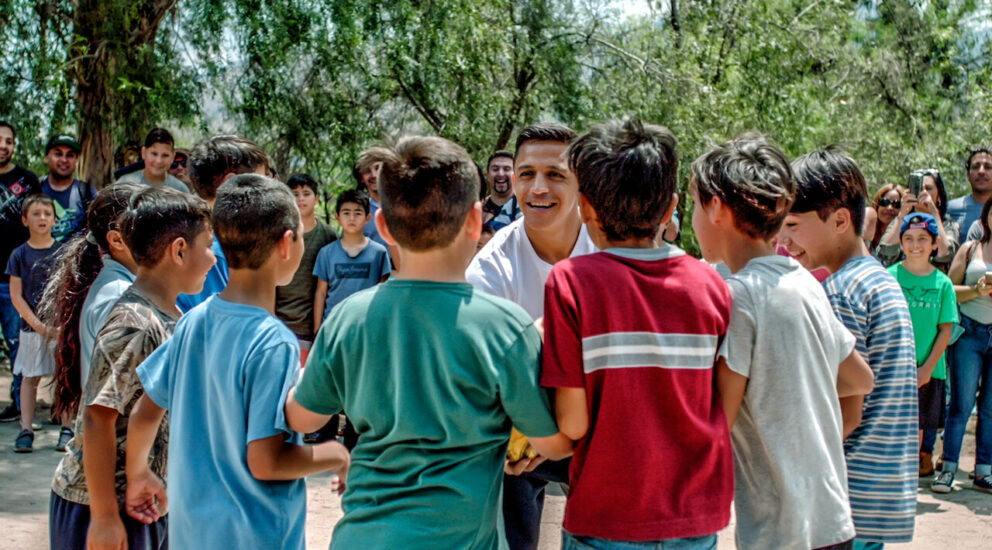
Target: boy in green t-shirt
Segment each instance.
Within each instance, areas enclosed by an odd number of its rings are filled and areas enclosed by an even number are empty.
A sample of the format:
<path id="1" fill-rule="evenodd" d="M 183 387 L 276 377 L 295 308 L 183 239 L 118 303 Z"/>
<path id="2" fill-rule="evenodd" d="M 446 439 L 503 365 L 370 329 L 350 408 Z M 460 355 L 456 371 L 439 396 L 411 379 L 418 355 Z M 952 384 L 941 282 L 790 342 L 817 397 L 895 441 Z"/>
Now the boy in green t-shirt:
<path id="1" fill-rule="evenodd" d="M 946 362 L 944 354 L 951 337 L 952 325 L 959 320 L 953 284 L 947 276 L 931 264 L 930 260 L 938 245 L 939 233 L 937 222 L 932 216 L 922 213 L 914 213 L 907 217 L 900 227 L 900 242 L 905 256 L 904 260 L 888 268 L 901 286 L 907 301 L 912 319 L 917 361 L 920 437 L 920 475 L 928 475 L 933 472 L 932 457 L 933 448 L 923 448 L 923 430 L 935 430 L 943 427 L 945 415 L 945 396 Z"/>
<path id="2" fill-rule="evenodd" d="M 397 245 L 402 270 L 393 280 L 353 294 L 334 308 L 318 333 L 301 382 L 291 391 L 285 407 L 287 421 L 295 431 L 313 432 L 343 408 L 360 435 L 354 450 L 343 502 L 345 515 L 335 527 L 331 548 L 434 548 L 485 549 L 506 548 L 499 527 L 503 467 L 511 425 L 515 425 L 541 454 L 556 461 L 572 454 L 572 442 L 558 431 L 546 393 L 537 385 L 540 338 L 530 316 L 514 303 L 476 291 L 463 277 L 483 227 L 477 168 L 464 148 L 438 137 L 406 137 L 392 149 L 373 149 L 370 153 L 383 163 L 379 178 L 381 208 L 374 220 L 385 242 Z"/>

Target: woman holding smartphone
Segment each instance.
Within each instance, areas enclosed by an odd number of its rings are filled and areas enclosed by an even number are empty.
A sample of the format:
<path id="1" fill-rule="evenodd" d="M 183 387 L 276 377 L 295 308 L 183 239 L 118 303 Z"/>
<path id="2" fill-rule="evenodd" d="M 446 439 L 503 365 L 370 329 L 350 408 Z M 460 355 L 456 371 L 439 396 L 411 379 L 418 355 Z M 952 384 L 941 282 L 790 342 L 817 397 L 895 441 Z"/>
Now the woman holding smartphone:
<path id="1" fill-rule="evenodd" d="M 870 253 L 874 253 L 882 237 L 891 222 L 898 216 L 901 206 L 901 199 L 906 189 L 900 185 L 893 183 L 882 186 L 874 196 L 872 201 L 872 205 L 866 208 L 863 236 Z"/>
<path id="2" fill-rule="evenodd" d="M 950 400 L 944 435 L 944 456 L 941 471 L 931 485 L 933 492 L 946 493 L 952 490 L 967 422 L 977 400 L 978 417 L 976 435 L 976 457 L 974 489 L 992 493 L 992 400 L 992 297 L 992 236 L 990 214 L 992 203 L 991 199 L 984 206 L 980 220 L 985 233 L 980 241 L 970 241 L 961 248 L 955 257 L 948 275 L 955 287 L 963 332 L 949 350 L 950 385 Z"/>
<path id="3" fill-rule="evenodd" d="M 946 216 L 947 202 L 947 195 L 940 172 L 935 169 L 916 170 L 910 175 L 909 188 L 902 195 L 899 213 L 893 221 L 889 223 L 873 253 L 886 268 L 905 258 L 899 240 L 899 229 L 905 217 L 914 211 L 929 214 L 937 220 L 940 233 L 937 252 L 930 262 L 946 274 L 959 247 L 960 230 L 957 223 L 951 218 Z"/>

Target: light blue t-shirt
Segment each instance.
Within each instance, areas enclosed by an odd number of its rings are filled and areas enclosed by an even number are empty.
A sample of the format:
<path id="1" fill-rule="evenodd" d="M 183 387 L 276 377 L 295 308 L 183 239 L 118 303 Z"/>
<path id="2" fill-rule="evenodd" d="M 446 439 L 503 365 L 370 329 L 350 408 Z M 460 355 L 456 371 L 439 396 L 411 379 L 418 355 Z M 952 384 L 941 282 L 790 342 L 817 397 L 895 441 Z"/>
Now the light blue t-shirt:
<path id="1" fill-rule="evenodd" d="M 81 388 L 86 388 L 96 337 L 113 307 L 124 292 L 132 285 L 136 276 L 123 265 L 106 255 L 103 259 L 103 266 L 91 285 L 82 307 L 79 328 Z"/>
<path id="2" fill-rule="evenodd" d="M 306 497 L 304 481 L 261 481 L 254 478 L 247 465 L 247 443 L 280 434 L 299 444 L 299 436 L 288 429 L 283 410 L 286 395 L 300 373 L 300 355 L 296 337 L 281 321 L 260 308 L 229 302 L 215 295 L 180 319 L 172 336 L 140 365 L 137 372 L 147 394 L 158 406 L 168 409 L 170 426 L 168 479 L 170 547 L 177 548 L 273 548 L 303 550 Z"/>
<path id="3" fill-rule="evenodd" d="M 873 257 L 861 256 L 850 260 L 822 283 L 835 313 L 856 339 L 856 348 L 874 372 L 874 388 L 865 398 L 861 424 L 844 441 L 851 509 L 858 539 L 876 542 L 907 542 L 913 539 L 918 481 L 918 401 L 915 342 L 910 313 L 902 290 L 895 278 Z"/>
<path id="4" fill-rule="evenodd" d="M 971 235 L 970 230 L 974 222 L 980 219 L 984 204 L 979 202 L 975 201 L 971 194 L 949 200 L 946 211 L 946 216 L 955 219 L 962 231 L 967 231 L 968 238 L 961 241 L 971 240 Z M 981 230 L 979 225 L 979 231 Z"/>
<path id="5" fill-rule="evenodd" d="M 385 247 L 370 239 L 368 245 L 357 255 L 352 257 L 344 249 L 340 241 L 333 242 L 323 247 L 319 252 L 316 260 L 313 274 L 328 284 L 328 290 L 322 319 L 327 318 L 333 307 L 356 292 L 372 287 L 391 271 L 388 253 Z"/>
<path id="6" fill-rule="evenodd" d="M 201 292 L 194 295 L 180 294 L 176 302 L 177 306 L 184 314 L 210 297 L 224 290 L 228 284 L 229 278 L 229 270 L 225 255 L 219 242 L 215 236 L 211 247 L 216 259 L 216 263 L 208 272 Z"/>
<path id="7" fill-rule="evenodd" d="M 369 196 L 370 206 L 369 210 L 370 218 L 363 228 L 363 234 L 375 242 L 387 248 L 387 257 L 388 255 L 388 248 L 387 244 L 378 232 L 378 229 L 375 224 L 375 213 L 381 208 L 378 202 Z"/>

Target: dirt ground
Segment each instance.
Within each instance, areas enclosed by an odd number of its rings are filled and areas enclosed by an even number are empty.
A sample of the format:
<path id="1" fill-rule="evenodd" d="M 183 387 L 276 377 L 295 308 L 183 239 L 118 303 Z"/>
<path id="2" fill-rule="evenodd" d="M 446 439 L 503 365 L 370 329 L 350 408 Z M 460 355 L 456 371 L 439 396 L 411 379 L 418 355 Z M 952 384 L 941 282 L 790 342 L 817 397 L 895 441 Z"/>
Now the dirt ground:
<path id="1" fill-rule="evenodd" d="M 35 452 L 28 454 L 14 454 L 12 448 L 20 426 L 16 423 L 0 423 L 0 550 L 44 549 L 48 547 L 48 524 L 47 519 L 51 478 L 62 454 L 54 451 L 59 427 L 42 422 L 49 417 L 47 409 L 37 414 L 44 427 L 36 433 Z M 972 490 L 966 472 L 958 475 L 955 491 L 947 495 L 935 495 L 929 491 L 929 480 L 920 481 L 915 539 L 912 543 L 886 545 L 893 549 L 920 549 L 987 550 L 992 548 L 992 495 Z M 308 479 L 307 547 L 313 550 L 328 548 L 334 525 L 341 516 L 340 498 L 331 493 L 329 474 Z M 566 499 L 559 493 L 548 495 L 544 515 L 540 550 L 558 549 L 560 544 L 560 528 Z M 967 437 L 961 463 L 971 468 L 974 458 L 974 426 L 972 421 Z M 4 363 L 0 368 L 0 407 L 7 406 L 10 374 Z M 720 549 L 733 548 L 733 524 L 719 534 Z M 43 401 L 50 402 L 50 398 L 42 397 Z"/>

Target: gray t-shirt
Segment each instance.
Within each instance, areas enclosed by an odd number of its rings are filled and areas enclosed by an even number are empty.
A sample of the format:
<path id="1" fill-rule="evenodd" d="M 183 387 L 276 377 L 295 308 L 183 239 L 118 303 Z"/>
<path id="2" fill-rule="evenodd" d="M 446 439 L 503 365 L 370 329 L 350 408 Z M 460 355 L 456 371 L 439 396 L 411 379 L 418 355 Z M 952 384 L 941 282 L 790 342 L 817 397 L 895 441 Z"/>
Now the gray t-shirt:
<path id="1" fill-rule="evenodd" d="M 140 170 L 123 176 L 117 180 L 117 183 L 124 182 L 141 184 L 151 186 L 156 185 L 144 178 L 144 170 Z M 166 174 L 166 179 L 162 185 L 187 193 L 191 192 L 188 186 L 180 180 L 170 174 Z"/>
<path id="2" fill-rule="evenodd" d="M 312 274 L 329 284 L 323 314 L 325 320 L 333 307 L 352 294 L 371 287 L 378 283 L 391 271 L 387 248 L 370 239 L 368 243 L 355 257 L 350 256 L 344 249 L 340 241 L 333 242 L 323 247 L 318 254 Z"/>
<path id="3" fill-rule="evenodd" d="M 846 467 L 842 439 L 843 426 L 836 385 L 839 364 L 854 350 L 855 338 L 835 316 L 821 284 L 794 259 L 781 256 L 768 256 L 752 259 L 745 268 L 727 278 L 733 297 L 733 310 L 727 336 L 720 353 L 731 370 L 749 379 L 741 409 L 731 433 L 735 460 L 735 482 L 736 539 L 738 548 L 768 548 L 804 550 L 841 543 L 856 536 L 848 500 Z"/>

